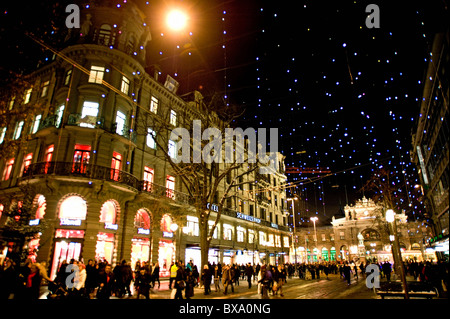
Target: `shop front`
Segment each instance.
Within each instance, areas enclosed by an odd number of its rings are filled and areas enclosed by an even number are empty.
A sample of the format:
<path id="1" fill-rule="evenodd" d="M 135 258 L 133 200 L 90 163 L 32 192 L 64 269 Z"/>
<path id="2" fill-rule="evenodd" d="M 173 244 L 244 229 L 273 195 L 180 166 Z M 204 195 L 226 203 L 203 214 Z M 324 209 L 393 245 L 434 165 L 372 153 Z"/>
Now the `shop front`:
<path id="1" fill-rule="evenodd" d="M 51 270 L 50 275 L 50 279 L 54 280 L 61 264 L 65 261 L 69 263 L 71 259 L 79 260 L 81 255 L 82 247 L 84 240 L 85 230 L 69 229 L 56 229 L 55 236 L 54 247 Z"/>

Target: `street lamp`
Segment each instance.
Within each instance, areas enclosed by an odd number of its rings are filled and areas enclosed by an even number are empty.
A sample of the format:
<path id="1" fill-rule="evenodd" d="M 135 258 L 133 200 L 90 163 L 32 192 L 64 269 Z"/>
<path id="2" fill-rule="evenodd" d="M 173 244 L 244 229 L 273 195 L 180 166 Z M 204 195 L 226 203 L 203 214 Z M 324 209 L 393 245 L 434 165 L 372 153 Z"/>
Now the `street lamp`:
<path id="1" fill-rule="evenodd" d="M 396 267 L 399 269 L 402 282 L 403 289 L 405 294 L 405 299 L 409 299 L 406 280 L 405 272 L 402 260 L 399 244 L 396 221 L 395 217 L 395 213 L 392 209 L 388 209 L 385 214 L 385 218 L 388 223 L 390 228 L 391 228 L 391 232 L 390 239 L 393 243 L 393 247 L 392 252 L 394 259 L 394 263 L 396 259 L 399 264 L 399 267 Z"/>
<path id="2" fill-rule="evenodd" d="M 292 205 L 293 223 L 293 232 L 292 241 L 294 250 L 295 266 L 296 268 L 297 260 L 297 255 L 296 246 L 294 240 L 296 228 L 295 210 L 294 209 L 294 200 L 298 200 L 297 196 L 292 198 L 288 198 L 287 201 L 292 201 Z"/>
<path id="3" fill-rule="evenodd" d="M 311 217 L 310 220 L 313 221 L 314 227 L 314 241 L 317 242 L 316 230 L 315 223 L 318 219 L 318 217 Z"/>
<path id="4" fill-rule="evenodd" d="M 175 31 L 179 31 L 185 28 L 187 24 L 188 16 L 182 11 L 178 9 L 170 10 L 166 17 L 166 22 L 169 28 Z"/>
<path id="5" fill-rule="evenodd" d="M 314 246 L 316 250 L 317 248 L 317 237 L 315 223 L 318 219 L 318 217 L 311 217 L 310 220 L 313 221 L 314 229 Z"/>

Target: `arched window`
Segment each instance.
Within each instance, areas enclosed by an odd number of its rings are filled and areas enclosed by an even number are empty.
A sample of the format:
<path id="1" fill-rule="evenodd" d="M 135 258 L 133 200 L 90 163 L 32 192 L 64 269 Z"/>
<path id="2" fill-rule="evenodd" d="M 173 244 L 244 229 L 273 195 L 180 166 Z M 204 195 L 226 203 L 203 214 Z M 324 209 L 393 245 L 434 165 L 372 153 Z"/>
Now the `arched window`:
<path id="1" fill-rule="evenodd" d="M 112 200 L 107 200 L 102 206 L 100 213 L 100 222 L 105 223 L 112 224 L 116 224 L 117 207 L 116 203 Z"/>
<path id="2" fill-rule="evenodd" d="M 72 195 L 68 197 L 61 203 L 59 211 L 59 218 L 62 219 L 64 218 L 69 219 L 76 219 L 85 220 L 87 212 L 87 205 L 85 200 L 79 196 L 75 195 Z"/>
<path id="3" fill-rule="evenodd" d="M 168 215 L 166 214 L 162 217 L 161 222 L 161 231 L 166 232 L 172 232 L 171 225 L 172 227 L 172 218 Z"/>
<path id="4" fill-rule="evenodd" d="M 35 219 L 43 219 L 45 214 L 46 206 L 46 200 L 44 196 L 42 195 L 37 195 L 35 199 L 35 203 L 37 208 L 36 211 Z"/>
<path id="5" fill-rule="evenodd" d="M 98 32 L 98 44 L 101 45 L 110 46 L 108 45 L 113 45 L 114 39 L 114 37 L 112 37 L 111 30 L 111 26 L 107 24 L 102 24 Z"/>
<path id="6" fill-rule="evenodd" d="M 144 209 L 139 209 L 136 214 L 134 222 L 134 226 L 137 228 L 150 229 L 151 221 L 149 213 Z"/>

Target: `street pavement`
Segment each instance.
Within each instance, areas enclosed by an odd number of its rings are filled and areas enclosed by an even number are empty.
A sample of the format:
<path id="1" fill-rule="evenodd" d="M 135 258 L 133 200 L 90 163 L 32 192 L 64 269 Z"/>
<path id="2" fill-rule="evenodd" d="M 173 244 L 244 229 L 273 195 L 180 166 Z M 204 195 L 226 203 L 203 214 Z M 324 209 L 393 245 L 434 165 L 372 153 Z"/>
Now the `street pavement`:
<path id="1" fill-rule="evenodd" d="M 295 278 L 287 279 L 287 283 L 283 285 L 283 298 L 279 293 L 276 295 L 269 294 L 270 299 L 380 299 L 373 290 L 366 287 L 365 282 L 365 278 L 359 277 L 358 279 L 352 278 L 350 286 L 338 275 L 331 274 L 327 277 L 322 275 L 320 279 L 306 280 Z M 223 286 L 221 282 L 221 291 L 215 292 L 214 283 L 211 287 L 212 292 L 208 295 L 204 295 L 204 288 L 198 287 L 194 288 L 194 296 L 190 299 L 261 299 L 261 295 L 259 294 L 256 281 L 252 281 L 252 286 L 249 290 L 247 280 L 240 280 L 238 285 L 234 285 L 234 293 L 229 286 L 227 295 L 223 295 Z M 150 299 L 169 299 L 171 291 L 168 286 L 169 281 L 161 281 L 160 289 L 156 283 L 156 288 L 151 289 Z"/>

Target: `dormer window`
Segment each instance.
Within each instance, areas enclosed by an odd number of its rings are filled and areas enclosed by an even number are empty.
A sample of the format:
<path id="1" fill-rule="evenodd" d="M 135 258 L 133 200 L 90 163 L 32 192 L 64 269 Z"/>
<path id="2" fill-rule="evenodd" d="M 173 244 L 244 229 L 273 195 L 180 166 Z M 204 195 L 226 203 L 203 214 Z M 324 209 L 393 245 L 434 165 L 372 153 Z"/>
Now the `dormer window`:
<path id="1" fill-rule="evenodd" d="M 112 36 L 111 27 L 111 26 L 107 24 L 103 24 L 100 28 L 98 34 L 98 44 L 107 46 L 115 44 L 114 43 L 114 36 Z"/>

